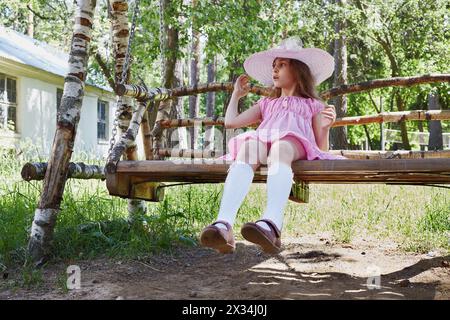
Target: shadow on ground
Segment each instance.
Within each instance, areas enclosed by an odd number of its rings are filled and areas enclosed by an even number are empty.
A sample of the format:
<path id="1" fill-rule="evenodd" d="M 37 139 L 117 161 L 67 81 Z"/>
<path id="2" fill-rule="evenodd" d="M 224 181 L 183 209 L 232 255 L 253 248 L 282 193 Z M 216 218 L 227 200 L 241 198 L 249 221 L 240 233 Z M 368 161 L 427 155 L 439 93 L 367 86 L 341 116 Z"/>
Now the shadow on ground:
<path id="1" fill-rule="evenodd" d="M 239 240 L 235 254 L 223 255 L 206 248 L 178 248 L 175 253 L 158 255 L 139 260 L 121 261 L 106 259 L 75 262 L 80 266 L 82 273 L 82 289 L 65 292 L 60 288 L 61 278 L 68 264 L 58 264 L 45 268 L 43 276 L 44 282 L 38 289 L 28 290 L 0 290 L 0 299 L 450 299 L 450 255 L 430 257 L 424 255 L 407 254 L 392 250 L 385 250 L 376 245 L 365 247 L 326 245 L 321 242 L 307 242 L 297 238 L 294 242 L 285 242 L 281 254 L 273 256 L 262 253 L 257 246 Z"/>

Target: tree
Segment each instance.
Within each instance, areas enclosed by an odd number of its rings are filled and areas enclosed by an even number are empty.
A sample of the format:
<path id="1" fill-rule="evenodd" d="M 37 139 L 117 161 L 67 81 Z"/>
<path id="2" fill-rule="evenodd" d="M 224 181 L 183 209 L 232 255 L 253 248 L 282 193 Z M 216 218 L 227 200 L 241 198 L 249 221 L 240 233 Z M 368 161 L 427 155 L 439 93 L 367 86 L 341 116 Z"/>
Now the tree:
<path id="1" fill-rule="evenodd" d="M 333 85 L 336 87 L 342 85 L 347 84 L 347 51 L 346 36 L 344 32 L 342 32 L 346 25 L 345 17 L 341 16 L 337 17 L 334 23 L 335 27 L 334 52 L 335 68 Z M 347 128 L 345 127 L 335 127 L 330 132 L 330 142 L 334 149 L 348 149 Z M 347 112 L 347 97 L 344 95 L 334 98 L 334 103 L 337 117 L 344 117 Z M 336 5 L 341 6 L 341 7 L 346 5 L 346 0 L 335 0 Z"/>
<path id="2" fill-rule="evenodd" d="M 430 150 L 443 150 L 443 139 L 441 121 L 437 120 L 429 121 L 429 134 L 430 132 L 428 148 Z M 440 110 L 439 96 L 434 92 L 430 92 L 428 100 L 429 98 L 428 109 L 431 110 Z"/>
<path id="3" fill-rule="evenodd" d="M 181 82 L 176 76 L 177 63 L 180 57 L 179 38 L 179 15 L 176 9 L 177 7 L 177 1 L 169 0 L 160 0 L 160 41 L 161 47 L 162 87 L 167 88 L 172 88 Z M 163 101 L 160 105 L 156 121 L 158 122 L 164 119 L 176 119 L 178 114 L 179 107 L 177 107 L 179 99 Z M 166 129 L 165 143 L 167 147 L 172 147 L 172 139 L 174 128 Z"/>
<path id="4" fill-rule="evenodd" d="M 190 86 L 197 86 L 199 82 L 199 66 L 200 44 L 200 33 L 192 26 L 191 33 L 191 46 L 190 55 L 191 59 L 190 68 Z M 198 116 L 199 110 L 199 102 L 196 95 L 192 96 L 189 96 L 189 117 L 194 118 Z M 192 149 L 198 149 L 197 141 L 199 130 L 197 126 L 189 127 L 190 131 L 190 144 Z M 191 5 L 194 11 L 197 2 L 196 0 L 192 0 Z M 193 22 L 193 26 L 195 21 L 195 16 L 192 17 Z"/>
<path id="5" fill-rule="evenodd" d="M 128 22 L 128 0 L 109 0 L 109 10 L 111 17 L 111 25 L 113 32 L 112 42 L 114 63 L 114 81 L 117 85 L 122 79 L 126 83 L 130 83 L 131 78 L 131 74 L 128 69 L 124 71 L 126 62 L 129 38 L 130 38 L 130 32 Z M 117 105 L 118 126 L 120 135 L 128 129 L 132 117 L 133 101 L 130 97 L 122 97 Z M 146 203 L 144 200 L 132 199 L 128 199 L 128 210 L 130 223 L 140 220 L 136 218 L 146 213 Z M 137 146 L 136 142 L 133 142 L 128 145 L 123 156 L 125 160 L 138 160 Z"/>
<path id="6" fill-rule="evenodd" d="M 71 50 L 69 60 L 69 71 L 65 79 L 63 95 L 61 103 L 61 111 L 58 115 L 58 121 L 51 153 L 44 180 L 43 187 L 38 206 L 35 211 L 28 248 L 31 259 L 39 266 L 47 260 L 50 252 L 54 226 L 59 212 L 68 172 L 68 167 L 72 153 L 84 95 L 84 86 L 87 70 L 89 46 L 91 38 L 91 31 L 93 23 L 96 0 L 77 0 Z"/>

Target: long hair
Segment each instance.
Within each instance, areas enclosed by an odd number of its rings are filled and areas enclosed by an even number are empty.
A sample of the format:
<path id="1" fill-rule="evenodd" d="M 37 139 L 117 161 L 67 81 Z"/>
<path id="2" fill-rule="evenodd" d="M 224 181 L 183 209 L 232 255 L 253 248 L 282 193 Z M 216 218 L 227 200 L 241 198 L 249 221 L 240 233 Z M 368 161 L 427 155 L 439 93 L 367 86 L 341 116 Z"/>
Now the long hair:
<path id="1" fill-rule="evenodd" d="M 318 100 L 324 102 L 319 96 L 315 89 L 314 80 L 309 67 L 304 63 L 299 60 L 295 59 L 289 59 L 289 68 L 293 74 L 293 76 L 296 82 L 296 87 L 294 95 L 300 97 L 317 99 Z M 274 86 L 272 86 L 269 92 L 268 97 L 273 98 L 277 98 L 281 96 L 281 89 Z"/>

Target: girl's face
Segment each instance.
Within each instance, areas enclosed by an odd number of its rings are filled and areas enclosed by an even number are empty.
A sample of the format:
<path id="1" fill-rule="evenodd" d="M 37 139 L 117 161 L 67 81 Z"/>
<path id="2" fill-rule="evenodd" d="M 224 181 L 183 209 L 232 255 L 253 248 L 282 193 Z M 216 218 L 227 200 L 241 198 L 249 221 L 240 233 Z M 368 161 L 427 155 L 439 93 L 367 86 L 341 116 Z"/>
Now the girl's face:
<path id="1" fill-rule="evenodd" d="M 274 86 L 280 88 L 288 88 L 292 86 L 294 84 L 295 80 L 290 69 L 290 66 L 289 59 L 281 58 L 276 58 L 273 63 L 272 66 L 273 67 L 272 72 L 272 77 L 274 82 Z"/>

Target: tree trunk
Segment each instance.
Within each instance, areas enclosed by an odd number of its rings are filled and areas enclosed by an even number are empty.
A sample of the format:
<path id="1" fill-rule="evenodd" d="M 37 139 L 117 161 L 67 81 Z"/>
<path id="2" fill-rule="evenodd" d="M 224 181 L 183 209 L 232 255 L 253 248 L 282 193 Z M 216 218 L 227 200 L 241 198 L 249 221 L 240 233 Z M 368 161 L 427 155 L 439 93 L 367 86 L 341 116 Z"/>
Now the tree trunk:
<path id="1" fill-rule="evenodd" d="M 334 40 L 334 56 L 335 62 L 334 83 L 334 87 L 347 84 L 347 56 L 346 37 L 343 33 L 339 38 Z M 330 130 L 330 149 L 348 149 L 347 132 L 347 127 L 337 127 Z M 345 116 L 347 111 L 347 97 L 344 95 L 333 98 L 333 102 L 336 110 L 336 116 L 339 118 Z M 335 20 L 335 33 L 338 34 L 345 30 L 346 25 L 344 21 Z M 337 5 L 342 6 L 346 5 L 346 0 L 335 0 Z"/>
<path id="2" fill-rule="evenodd" d="M 34 11 L 33 13 L 30 9 L 28 12 L 27 35 L 32 38 L 34 38 Z M 31 7 L 31 4 L 30 5 Z"/>
<path id="3" fill-rule="evenodd" d="M 193 17 L 191 31 L 191 49 L 190 72 L 190 86 L 194 86 L 198 85 L 199 79 L 199 72 L 198 68 L 199 62 L 200 49 L 199 32 L 194 29 L 195 21 L 195 17 Z M 194 118 L 198 116 L 199 106 L 198 95 L 189 96 L 189 117 Z M 199 128 L 196 126 L 189 128 L 190 134 L 190 145 L 191 149 L 198 149 L 198 140 Z M 195 11 L 196 4 L 197 0 L 192 0 L 191 5 L 192 9 Z"/>
<path id="4" fill-rule="evenodd" d="M 61 111 L 58 115 L 58 120 L 50 157 L 44 180 L 39 203 L 34 216 L 28 248 L 31 260 L 40 266 L 49 258 L 54 228 L 59 210 L 68 174 L 69 163 L 72 153 L 84 95 L 84 84 L 87 72 L 89 45 L 91 37 L 96 0 L 78 0 L 75 14 L 74 27 L 69 58 L 69 70 L 65 79 L 63 95 L 60 107 Z"/>
<path id="5" fill-rule="evenodd" d="M 233 134 L 234 129 L 226 129 L 224 125 L 222 128 L 223 142 L 223 154 L 227 154 L 227 148 L 228 142 L 232 137 L 232 132 Z M 240 62 L 235 59 L 230 72 L 229 81 L 230 83 L 234 84 L 239 75 L 234 71 L 241 65 Z M 223 111 L 223 117 L 225 117 L 226 111 L 231 98 L 231 93 L 227 92 L 224 104 Z M 243 100 L 244 99 L 240 99 L 238 103 L 238 114 L 240 111 L 241 107 Z"/>
<path id="6" fill-rule="evenodd" d="M 424 131 L 423 125 L 422 121 L 419 121 L 418 124 L 418 128 L 420 133 L 423 133 Z M 421 151 L 425 151 L 425 146 L 422 144 L 420 144 L 420 149 Z"/>
<path id="7" fill-rule="evenodd" d="M 68 178 L 81 179 L 105 179 L 104 167 L 102 166 L 85 164 L 81 162 L 74 163 L 70 162 L 68 170 Z M 27 162 L 23 167 L 21 171 L 21 176 L 25 181 L 38 180 L 43 180 L 45 177 L 45 172 L 47 171 L 48 163 L 42 162 L 33 163 Z"/>
<path id="8" fill-rule="evenodd" d="M 400 72 L 399 65 L 396 58 L 391 46 L 389 42 L 383 39 L 378 35 L 377 36 L 378 42 L 380 43 L 387 55 L 390 62 L 391 72 L 391 76 L 395 77 L 399 76 Z M 401 120 L 400 125 L 401 134 L 402 140 L 402 146 L 404 150 L 411 150 L 411 148 L 407 134 L 407 126 L 405 122 Z M 404 102 L 399 89 L 394 88 L 393 93 L 393 97 L 395 101 L 398 111 L 404 111 L 405 109 Z"/>
<path id="9" fill-rule="evenodd" d="M 438 120 L 429 121 L 429 133 L 430 133 L 429 137 L 428 150 L 443 150 L 443 136 L 441 122 Z M 428 110 L 439 110 L 441 109 L 439 101 L 439 97 L 437 93 L 431 92 L 428 97 Z"/>
<path id="10" fill-rule="evenodd" d="M 212 150 L 215 148 L 214 141 L 214 126 L 207 126 L 205 129 L 205 137 L 204 150 Z M 215 112 L 215 92 L 208 92 L 206 99 L 206 117 L 212 117 Z M 216 65 L 216 58 L 214 57 L 212 62 L 208 63 L 207 68 L 207 83 L 211 83 L 215 81 Z"/>
<path id="11" fill-rule="evenodd" d="M 128 5 L 127 0 L 109 0 L 111 9 L 111 23 L 113 31 L 113 53 L 115 64 L 115 84 L 119 83 L 122 78 L 129 38 L 128 11 Z M 120 109 L 118 121 L 119 136 L 126 132 L 129 126 L 133 111 L 132 100 L 128 97 L 122 97 L 122 101 L 121 105 L 116 107 Z M 145 214 L 147 210 L 145 200 L 128 199 L 128 216 L 130 223 L 134 222 L 136 217 Z M 135 141 L 130 141 L 123 156 L 124 160 L 138 160 L 137 145 Z M 124 83 L 129 83 L 130 77 L 130 73 L 128 69 Z"/>
<path id="12" fill-rule="evenodd" d="M 122 75 L 125 62 L 125 58 L 128 46 L 129 35 L 128 16 L 128 5 L 127 0 L 109 0 L 111 9 L 111 22 L 113 33 L 112 45 L 113 49 L 113 59 L 115 63 L 114 67 L 115 75 L 115 84 L 118 84 L 122 78 Z M 119 110 L 118 122 L 119 132 L 119 136 L 125 131 L 127 130 L 132 114 L 133 107 L 131 98 L 123 96 L 121 105 L 116 106 Z M 129 78 L 130 74 L 128 71 L 125 76 L 124 83 L 129 83 Z M 129 147 L 133 147 L 137 144 L 133 143 Z"/>
<path id="13" fill-rule="evenodd" d="M 374 148 L 372 144 L 372 139 L 370 138 L 370 134 L 368 130 L 366 125 L 363 125 L 364 130 L 365 132 L 366 138 L 368 145 L 370 148 L 370 150 L 373 150 Z"/>
<path id="14" fill-rule="evenodd" d="M 177 53 L 179 49 L 178 29 L 167 21 L 172 10 L 169 8 L 175 6 L 171 0 L 160 0 L 160 32 L 161 54 L 161 61 L 163 78 L 162 81 L 162 87 L 167 88 L 173 88 L 175 82 L 180 81 L 179 79 L 176 79 L 175 73 L 177 66 Z M 178 99 L 171 99 L 160 102 L 156 119 L 156 127 L 161 120 L 170 119 L 175 119 L 177 116 L 177 109 Z M 164 132 L 160 131 L 154 139 L 154 146 L 159 149 L 165 145 L 170 147 L 172 138 L 179 140 L 179 138 L 173 137 L 179 131 L 176 129 L 169 129 Z M 156 153 L 154 153 L 155 159 L 160 159 L 160 156 Z M 173 130 L 177 130 L 174 134 Z"/>
<path id="15" fill-rule="evenodd" d="M 411 145 L 410 147 L 409 139 L 407 133 L 407 124 L 404 120 L 400 122 L 400 126 L 402 141 L 402 145 L 404 150 L 411 150 Z M 397 106 L 397 110 L 400 111 L 405 111 L 405 107 L 403 99 L 399 91 L 396 91 L 395 95 L 395 99 Z"/>
<path id="16" fill-rule="evenodd" d="M 178 59 L 176 62 L 174 80 L 174 87 L 182 86 L 185 84 L 183 83 L 185 68 L 185 64 L 182 59 Z M 173 139 L 178 142 L 178 145 L 188 147 L 188 143 L 187 130 L 186 128 L 177 128 L 176 131 L 173 131 Z M 185 97 L 181 96 L 174 98 L 175 104 L 176 115 L 174 119 L 184 119 L 186 116 L 184 110 L 184 103 Z M 171 145 L 174 147 L 175 144 L 173 140 Z"/>
<path id="17" fill-rule="evenodd" d="M 391 77 L 397 77 L 400 73 L 400 69 L 399 64 L 395 55 L 395 52 L 388 37 L 384 32 L 374 31 L 374 35 L 376 40 L 381 46 L 386 54 L 389 60 L 391 69 Z M 406 124 L 403 120 L 400 124 L 401 136 L 402 136 L 403 148 L 410 151 L 410 146 L 407 134 L 407 129 Z M 404 103 L 402 98 L 400 94 L 396 88 L 394 88 L 392 98 L 395 98 L 398 111 L 404 111 Z M 356 1 L 356 5 L 361 11 L 364 15 L 367 19 L 367 17 L 360 1 Z M 394 148 L 398 147 L 394 143 Z"/>

